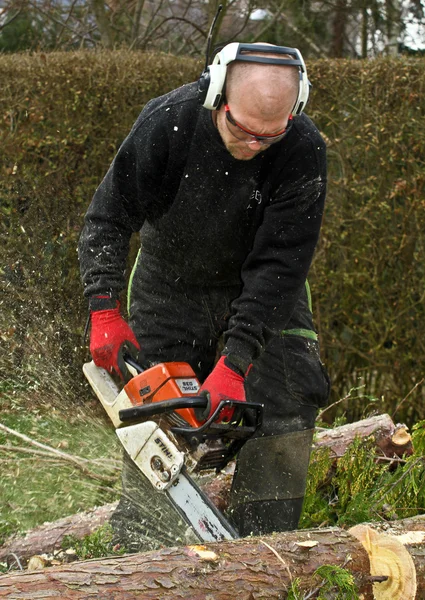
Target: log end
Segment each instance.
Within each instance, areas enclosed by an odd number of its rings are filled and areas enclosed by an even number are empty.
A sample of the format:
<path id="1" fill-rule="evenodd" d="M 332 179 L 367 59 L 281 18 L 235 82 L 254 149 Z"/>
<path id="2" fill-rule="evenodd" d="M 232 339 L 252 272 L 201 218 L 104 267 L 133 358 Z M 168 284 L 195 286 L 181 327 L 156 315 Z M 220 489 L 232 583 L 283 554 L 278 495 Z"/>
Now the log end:
<path id="1" fill-rule="evenodd" d="M 359 540 L 369 555 L 371 576 L 375 578 L 383 578 L 383 581 L 377 581 L 373 584 L 374 598 L 378 600 L 394 600 L 399 598 L 405 600 L 415 600 L 417 588 L 415 566 L 411 556 L 402 543 L 394 538 L 376 531 L 366 525 L 358 525 L 348 529 L 349 533 Z"/>
<path id="2" fill-rule="evenodd" d="M 394 432 L 391 438 L 392 443 L 397 446 L 411 446 L 411 442 L 412 442 L 410 434 L 408 433 L 408 429 L 406 425 L 402 424 L 397 424 L 395 428 Z"/>

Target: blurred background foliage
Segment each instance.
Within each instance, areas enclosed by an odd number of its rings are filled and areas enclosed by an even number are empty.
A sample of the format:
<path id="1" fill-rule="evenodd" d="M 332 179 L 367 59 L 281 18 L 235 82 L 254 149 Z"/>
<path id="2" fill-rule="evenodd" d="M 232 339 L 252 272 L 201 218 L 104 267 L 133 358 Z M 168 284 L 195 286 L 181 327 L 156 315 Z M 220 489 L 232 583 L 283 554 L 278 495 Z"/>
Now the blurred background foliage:
<path id="1" fill-rule="evenodd" d="M 347 398 L 328 413 L 331 420 L 342 411 L 350 421 L 359 418 L 369 410 L 391 413 L 411 424 L 423 418 L 425 350 L 421 329 L 424 311 L 425 140 L 425 62 L 419 58 L 383 58 L 361 61 L 321 59 L 309 62 L 309 76 L 313 86 L 308 111 L 328 143 L 329 171 L 328 199 L 321 239 L 310 276 L 314 310 L 322 347 L 322 356 L 332 378 L 332 402 Z M 85 210 L 119 146 L 146 101 L 200 76 L 203 61 L 157 53 L 106 50 L 0 55 L 0 144 L 0 243 L 2 258 L 0 269 L 0 391 L 27 394 L 34 403 L 56 398 L 70 406 L 93 398 L 80 370 L 89 353 L 82 339 L 87 310 L 79 277 L 76 248 Z"/>
<path id="2" fill-rule="evenodd" d="M 177 55 L 190 55 L 196 57 L 204 54 L 205 44 L 210 24 L 219 4 L 222 8 L 213 36 L 213 45 L 238 39 L 246 42 L 261 41 L 299 47 L 305 57 L 359 58 L 419 52 L 424 45 L 417 42 L 424 39 L 425 17 L 425 0 L 220 0 L 124 0 L 0 0 L 0 52 L 15 52 L 21 50 L 72 50 L 101 47 L 111 49 L 125 48 L 167 52 Z"/>
<path id="3" fill-rule="evenodd" d="M 321 243 L 316 256 L 311 280 L 318 307 L 318 319 L 324 359 L 331 371 L 334 394 L 343 396 L 359 384 L 367 394 L 377 398 L 384 396 L 386 409 L 392 414 L 408 394 L 412 392 L 402 414 L 409 420 L 423 417 L 424 342 L 419 330 L 424 314 L 424 238 L 422 228 L 425 204 L 424 122 L 425 108 L 422 100 L 425 82 L 424 60 L 381 59 L 363 62 L 343 61 L 323 61 L 313 65 L 313 100 L 310 112 L 328 142 L 329 162 L 329 195 Z"/>

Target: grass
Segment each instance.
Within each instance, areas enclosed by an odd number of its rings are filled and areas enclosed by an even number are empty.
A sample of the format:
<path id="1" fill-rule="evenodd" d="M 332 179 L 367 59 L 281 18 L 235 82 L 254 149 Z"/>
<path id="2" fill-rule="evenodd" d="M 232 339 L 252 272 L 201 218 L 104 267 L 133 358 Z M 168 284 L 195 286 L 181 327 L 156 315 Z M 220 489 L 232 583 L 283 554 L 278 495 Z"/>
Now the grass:
<path id="1" fill-rule="evenodd" d="M 328 600 L 331 598 L 335 600 L 355 600 L 360 598 L 355 584 L 353 575 L 345 569 L 337 566 L 327 565 L 323 565 L 317 568 L 313 574 L 311 579 L 316 585 L 308 592 L 302 591 L 299 579 L 293 580 L 288 591 L 287 600 L 305 600 L 308 598 L 314 598 L 317 600 Z"/>
<path id="2" fill-rule="evenodd" d="M 112 547 L 113 530 L 109 523 L 106 523 L 91 534 L 87 535 L 82 538 L 78 538 L 72 535 L 64 536 L 61 546 L 63 550 L 72 549 L 79 560 L 84 560 L 96 558 L 101 558 L 110 555 L 120 556 L 126 552 L 124 547 L 117 548 Z"/>
<path id="3" fill-rule="evenodd" d="M 33 440 L 72 456 L 87 460 L 81 464 L 85 472 L 75 464 L 36 447 L 9 433 L 0 430 L 0 455 L 2 466 L 2 475 L 0 479 L 0 545 L 10 534 L 24 532 L 40 524 L 111 502 L 118 498 L 121 448 L 112 428 L 91 400 L 89 391 L 87 406 L 59 406 L 53 402 L 31 398 L 21 392 L 14 393 L 4 387 L 0 399 L 1 403 L 0 422 L 7 427 L 27 436 Z"/>

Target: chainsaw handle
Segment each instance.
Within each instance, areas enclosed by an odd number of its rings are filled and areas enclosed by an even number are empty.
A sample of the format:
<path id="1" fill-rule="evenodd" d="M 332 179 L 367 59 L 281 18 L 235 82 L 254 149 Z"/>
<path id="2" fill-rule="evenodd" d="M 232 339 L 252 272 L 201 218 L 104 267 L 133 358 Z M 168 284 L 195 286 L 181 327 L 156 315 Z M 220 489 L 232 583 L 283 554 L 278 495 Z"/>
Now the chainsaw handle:
<path id="1" fill-rule="evenodd" d="M 140 365 L 132 356 L 127 353 L 124 356 L 124 360 L 127 364 L 133 368 L 134 368 L 137 373 L 138 374 L 142 373 L 147 369 L 150 367 L 146 365 Z"/>
<path id="2" fill-rule="evenodd" d="M 244 411 L 253 411 L 253 415 L 255 415 L 255 424 L 251 434 L 262 424 L 263 413 L 264 405 L 259 403 L 242 401 L 238 400 L 226 399 L 228 400 L 221 400 L 215 411 L 213 413 L 204 423 L 197 428 L 174 427 L 170 428 L 173 433 L 179 433 L 182 435 L 188 435 L 201 434 L 208 430 L 213 425 L 220 429 L 220 424 L 215 423 L 223 408 L 228 407 L 238 409 L 238 408 Z M 236 429 L 240 429 L 240 423 L 241 417 L 239 416 L 234 422 L 226 423 L 222 425 L 223 430 Z"/>
<path id="3" fill-rule="evenodd" d="M 208 403 L 206 396 L 190 396 L 192 397 L 180 398 L 175 398 L 143 405 L 137 406 L 119 411 L 119 419 L 124 422 L 142 418 L 150 417 L 161 414 L 171 412 L 178 409 L 193 408 L 206 408 Z"/>

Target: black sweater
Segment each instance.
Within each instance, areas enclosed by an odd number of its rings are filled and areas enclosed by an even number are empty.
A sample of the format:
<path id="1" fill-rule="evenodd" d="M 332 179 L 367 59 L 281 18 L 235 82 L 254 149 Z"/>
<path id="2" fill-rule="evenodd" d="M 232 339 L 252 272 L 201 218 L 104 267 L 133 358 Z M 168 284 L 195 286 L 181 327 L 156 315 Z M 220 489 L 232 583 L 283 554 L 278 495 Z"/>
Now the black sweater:
<path id="1" fill-rule="evenodd" d="M 213 286 L 242 284 L 240 297 L 233 303 L 234 314 L 230 320 L 225 352 L 236 358 L 242 369 L 261 353 L 271 332 L 285 328 L 304 285 L 318 238 L 324 206 L 326 187 L 326 147 L 317 129 L 306 115 L 295 117 L 293 127 L 284 139 L 248 161 L 237 160 L 227 151 L 213 122 L 211 113 L 197 102 L 196 84 L 189 84 L 149 102 L 141 113 L 96 192 L 86 215 L 79 246 L 80 265 L 86 297 L 108 294 L 116 298 L 125 285 L 124 272 L 131 234 L 140 231 L 143 250 L 161 260 L 187 285 Z"/>

